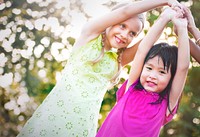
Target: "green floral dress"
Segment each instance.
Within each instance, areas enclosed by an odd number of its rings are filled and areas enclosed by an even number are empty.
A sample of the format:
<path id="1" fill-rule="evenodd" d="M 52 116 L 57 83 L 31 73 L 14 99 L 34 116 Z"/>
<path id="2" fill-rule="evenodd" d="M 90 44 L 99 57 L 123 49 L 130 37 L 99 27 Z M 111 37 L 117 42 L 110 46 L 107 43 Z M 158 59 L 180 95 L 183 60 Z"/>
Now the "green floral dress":
<path id="1" fill-rule="evenodd" d="M 72 52 L 70 57 L 65 67 L 62 72 L 62 76 L 61 80 L 57 82 L 55 86 L 43 102 L 37 109 L 32 116 L 27 122 L 17 137 L 94 137 L 96 133 L 99 113 L 100 107 L 105 93 L 110 83 L 109 81 L 116 73 L 118 69 L 117 60 L 117 54 L 112 51 L 106 51 L 101 61 L 95 64 L 90 63 L 94 60 L 100 55 L 102 47 L 102 35 L 91 41 L 87 44 Z"/>

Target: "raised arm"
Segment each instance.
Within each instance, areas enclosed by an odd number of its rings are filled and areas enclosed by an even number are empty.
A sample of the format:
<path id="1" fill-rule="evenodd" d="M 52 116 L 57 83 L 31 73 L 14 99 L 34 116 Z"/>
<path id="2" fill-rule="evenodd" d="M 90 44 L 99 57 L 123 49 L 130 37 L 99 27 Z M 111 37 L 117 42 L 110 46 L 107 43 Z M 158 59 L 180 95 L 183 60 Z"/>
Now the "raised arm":
<path id="1" fill-rule="evenodd" d="M 169 6 L 176 5 L 181 5 L 175 0 L 140 0 L 142 1 L 137 1 L 130 4 L 122 7 L 113 11 L 112 11 L 104 16 L 100 17 L 100 18 L 89 21 L 84 27 L 82 31 L 82 35 L 80 36 L 85 36 L 85 37 L 90 39 L 94 38 L 104 31 L 107 28 L 114 25 L 124 21 L 128 19 L 133 16 L 138 14 L 155 8 L 160 6 L 169 5 Z"/>
<path id="2" fill-rule="evenodd" d="M 187 24 L 187 19 L 185 18 L 173 18 L 172 21 L 174 25 L 175 25 L 177 29 L 178 41 L 178 50 L 177 67 L 176 74 L 175 74 L 170 93 L 169 100 L 170 109 L 173 110 L 176 105 L 179 99 L 184 87 L 188 71 L 190 62 L 190 52 L 188 35 Z M 168 109 L 167 114 L 169 114 L 169 110 Z"/>
<path id="3" fill-rule="evenodd" d="M 129 82 L 128 80 L 127 88 L 134 82 L 138 79 L 140 75 L 144 64 L 144 60 L 148 52 L 154 44 L 157 41 L 161 34 L 163 30 L 166 25 L 171 19 L 172 15 L 178 14 L 175 11 L 170 8 L 168 8 L 162 13 L 158 19 L 150 29 L 147 34 L 141 42 L 138 47 L 136 54 L 132 63 L 131 69 L 129 77 Z"/>
<path id="4" fill-rule="evenodd" d="M 200 62 L 200 46 L 199 46 L 196 44 L 190 39 L 189 38 L 190 50 L 191 55 L 199 64 Z M 199 33 L 200 33 L 200 32 L 199 31 Z"/>
<path id="5" fill-rule="evenodd" d="M 194 19 L 191 12 L 188 8 L 185 7 L 184 9 L 188 22 L 188 30 L 193 36 L 197 42 L 198 43 L 196 43 L 191 40 L 189 40 L 190 46 L 190 52 L 193 58 L 199 63 L 200 63 L 200 32 L 198 28 L 197 28 L 195 23 L 194 20 Z"/>

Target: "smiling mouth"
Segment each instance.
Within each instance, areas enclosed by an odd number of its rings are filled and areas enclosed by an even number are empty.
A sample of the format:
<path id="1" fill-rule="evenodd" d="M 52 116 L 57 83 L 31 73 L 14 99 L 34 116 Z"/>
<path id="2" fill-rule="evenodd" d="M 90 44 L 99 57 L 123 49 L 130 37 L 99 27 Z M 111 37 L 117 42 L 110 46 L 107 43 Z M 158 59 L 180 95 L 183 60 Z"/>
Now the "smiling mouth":
<path id="1" fill-rule="evenodd" d="M 115 39 L 118 44 L 124 44 L 125 42 L 121 40 L 121 39 L 116 36 L 115 35 Z"/>
<path id="2" fill-rule="evenodd" d="M 153 82 L 149 81 L 147 81 L 148 86 L 151 87 L 158 85 L 157 84 Z"/>

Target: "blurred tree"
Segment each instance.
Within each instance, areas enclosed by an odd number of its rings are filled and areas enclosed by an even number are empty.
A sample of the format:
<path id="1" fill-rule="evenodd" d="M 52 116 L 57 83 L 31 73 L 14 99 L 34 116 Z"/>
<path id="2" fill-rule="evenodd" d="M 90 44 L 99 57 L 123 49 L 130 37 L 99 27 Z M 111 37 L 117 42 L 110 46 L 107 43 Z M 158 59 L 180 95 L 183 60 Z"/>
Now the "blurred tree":
<path id="1" fill-rule="evenodd" d="M 199 101 L 200 93 L 200 83 L 199 85 L 200 77 L 200 67 L 193 67 L 189 72 L 188 77 L 185 88 L 184 89 L 184 93 L 183 93 L 177 116 L 176 117 L 173 121 L 166 125 L 164 129 L 163 128 L 162 136 L 160 137 L 166 137 L 166 135 L 173 137 L 198 137 L 200 134 L 200 99 Z"/>
<path id="2" fill-rule="evenodd" d="M 86 21 L 93 16 L 93 13 L 103 14 L 102 10 L 95 12 L 90 8 L 99 5 L 106 10 L 105 7 L 109 7 L 115 4 L 118 0 L 111 0 L 88 2 L 83 0 L 65 1 L 60 0 L 56 1 L 52 0 L 5 0 L 0 6 L 0 81 L 0 137 L 12 137 L 16 136 L 21 128 L 37 107 L 51 90 L 59 78 L 61 71 L 67 62 L 68 56 L 77 36 L 82 25 Z M 200 95 L 199 78 L 200 72 L 199 64 L 193 62 L 192 67 L 190 70 L 178 113 L 174 121 L 165 126 L 162 131 L 162 137 L 173 136 L 190 136 L 195 137 L 200 136 L 200 113 L 199 115 L 200 109 L 199 99 Z M 99 127 L 115 103 L 115 94 L 120 85 L 124 82 L 125 78 L 123 76 L 118 85 L 108 91 L 102 103 L 101 113 L 99 121 Z M 191 6 L 191 10 L 195 18 L 198 27 L 200 27 L 199 18 L 199 6 L 200 2 L 197 0 L 184 1 Z M 147 27 L 144 31 L 146 33 L 148 30 L 148 23 L 150 27 L 160 14 L 160 8 L 147 13 L 148 20 Z M 174 39 L 172 31 L 172 25 L 169 24 L 168 28 L 164 31 L 165 35 L 163 39 Z M 130 69 L 129 64 L 125 69 L 127 73 Z M 90 5 L 97 4 L 94 6 Z"/>
<path id="3" fill-rule="evenodd" d="M 8 0 L 0 5 L 1 14 L 0 17 L 0 45 L 1 43 L 0 50 L 0 101 L 1 106 L 0 125 L 1 125 L 0 132 L 0 137 L 11 137 L 16 136 L 21 128 L 34 111 L 54 86 L 56 81 L 55 76 L 61 71 L 67 60 L 67 56 L 74 41 L 68 34 L 64 32 L 68 24 L 70 17 L 66 18 L 62 17 L 62 12 L 68 12 L 62 8 L 62 3 L 52 1 L 34 0 L 16 0 L 10 1 Z M 64 35 L 61 38 L 60 35 Z"/>

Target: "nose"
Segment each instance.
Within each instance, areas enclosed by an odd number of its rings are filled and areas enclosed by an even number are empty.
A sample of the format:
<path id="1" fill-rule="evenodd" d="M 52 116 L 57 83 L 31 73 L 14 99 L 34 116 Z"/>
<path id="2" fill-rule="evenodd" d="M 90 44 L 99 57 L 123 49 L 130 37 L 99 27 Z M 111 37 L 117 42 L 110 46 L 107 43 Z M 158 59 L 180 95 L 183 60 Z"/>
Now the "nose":
<path id="1" fill-rule="evenodd" d="M 149 78 L 152 79 L 156 79 L 157 77 L 157 76 L 156 72 L 152 71 L 149 75 Z"/>
<path id="2" fill-rule="evenodd" d="M 121 33 L 121 37 L 124 39 L 128 39 L 128 35 L 129 31 L 127 30 L 123 30 Z"/>

